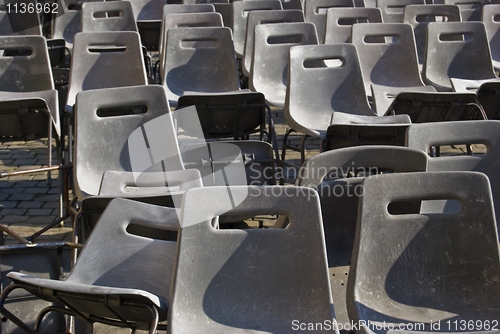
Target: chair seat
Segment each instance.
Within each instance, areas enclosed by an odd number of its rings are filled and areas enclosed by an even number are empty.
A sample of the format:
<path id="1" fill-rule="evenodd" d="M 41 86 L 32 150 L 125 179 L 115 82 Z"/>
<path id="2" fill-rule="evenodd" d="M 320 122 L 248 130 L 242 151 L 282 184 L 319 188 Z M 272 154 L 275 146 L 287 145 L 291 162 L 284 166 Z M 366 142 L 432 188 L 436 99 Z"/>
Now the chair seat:
<path id="1" fill-rule="evenodd" d="M 134 299 L 143 304 L 145 300 L 149 301 L 155 305 L 165 313 L 159 318 L 165 318 L 168 307 L 168 301 L 162 299 L 155 295 L 143 290 L 136 289 L 118 288 L 106 286 L 99 286 L 74 282 L 40 278 L 16 272 L 11 272 L 6 275 L 16 283 L 23 283 L 31 286 L 35 290 L 31 292 L 43 299 L 51 301 L 58 301 L 49 294 L 39 293 L 36 292 L 40 287 L 57 291 L 87 295 L 102 296 L 108 295 L 125 296 L 129 299 Z M 150 319 L 150 311 L 145 309 L 146 314 L 145 318 Z M 91 311 L 85 313 L 89 313 L 93 312 Z"/>
<path id="2" fill-rule="evenodd" d="M 20 103 L 28 104 L 29 107 L 46 109 L 50 112 L 51 120 L 55 130 L 58 137 L 61 137 L 61 130 L 59 113 L 58 102 L 58 93 L 56 89 L 52 90 L 48 90 L 33 92 L 0 92 L 0 104 L 7 102 L 20 101 Z M 2 108 L 0 105 L 0 111 Z"/>
<path id="3" fill-rule="evenodd" d="M 496 79 L 474 80 L 469 80 L 465 79 L 451 78 L 450 81 L 451 79 L 452 86 L 455 92 L 468 93 L 473 92 L 471 93 L 476 93 L 477 91 L 483 83 L 492 82 L 500 82 L 500 79 Z"/>
<path id="4" fill-rule="evenodd" d="M 385 115 L 392 102 L 400 92 L 436 92 L 436 89 L 432 86 L 422 86 L 400 87 L 393 87 L 381 85 L 373 84 L 371 86 L 372 91 L 372 95 L 374 99 L 375 105 L 375 109 L 378 115 L 381 116 Z"/>

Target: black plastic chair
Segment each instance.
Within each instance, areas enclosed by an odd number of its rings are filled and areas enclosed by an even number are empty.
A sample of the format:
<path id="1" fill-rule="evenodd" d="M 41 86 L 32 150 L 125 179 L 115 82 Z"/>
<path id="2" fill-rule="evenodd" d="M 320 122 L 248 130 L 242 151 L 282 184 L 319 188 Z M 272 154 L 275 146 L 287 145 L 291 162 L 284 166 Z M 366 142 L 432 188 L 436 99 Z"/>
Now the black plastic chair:
<path id="1" fill-rule="evenodd" d="M 98 322 L 133 329 L 149 329 L 150 334 L 156 333 L 158 322 L 166 319 L 168 306 L 169 292 L 175 260 L 176 242 L 165 240 L 164 234 L 169 231 L 178 231 L 177 209 L 154 206 L 124 199 L 115 199 L 108 206 L 88 241 L 70 275 L 63 281 L 52 280 L 15 272 L 10 272 L 7 276 L 14 282 L 5 289 L 0 298 L 0 310 L 5 316 L 30 333 L 36 333 L 46 314 L 54 312 L 75 316 L 90 323 Z M 11 292 L 19 287 L 42 299 L 61 305 L 47 307 L 40 312 L 35 323 L 34 332 L 4 307 L 5 300 Z"/>
<path id="2" fill-rule="evenodd" d="M 476 120 L 487 119 L 484 109 L 477 103 L 477 95 L 473 93 L 421 92 L 402 92 L 397 95 L 390 106 L 387 111 L 387 115 L 399 115 L 404 114 L 409 115 L 412 123 L 436 122 L 440 122 L 464 120 Z"/>
<path id="3" fill-rule="evenodd" d="M 321 147 L 321 151 L 324 152 L 341 148 L 358 146 L 373 145 L 406 146 L 406 133 L 410 124 L 333 124 L 328 127 L 325 138 L 322 140 Z"/>
<path id="4" fill-rule="evenodd" d="M 330 324 L 335 323 L 332 301 L 329 284 L 318 194 L 312 189 L 289 187 L 288 196 L 282 187 L 216 187 L 192 189 L 186 193 L 183 203 L 181 225 L 168 321 L 170 333 L 192 333 L 196 332 L 225 333 L 290 333 L 294 319 L 298 322 L 320 322 Z M 217 222 L 217 215 L 280 214 L 287 215 L 292 223 L 285 229 L 216 230 L 212 225 Z M 321 328 L 318 332 L 339 333 L 335 326 Z"/>
<path id="5" fill-rule="evenodd" d="M 454 325 L 473 320 L 483 324 L 499 317 L 499 301 L 496 295 L 500 285 L 496 278 L 500 273 L 499 247 L 492 202 L 488 179 L 484 174 L 468 172 L 416 173 L 382 175 L 366 178 L 363 184 L 364 194 L 360 203 L 355 243 L 347 292 L 349 317 L 354 323 L 365 322 L 357 332 L 362 333 L 387 333 L 392 326 L 406 332 L 436 332 L 461 331 Z M 460 203 L 460 211 L 448 214 L 416 214 L 408 211 L 396 212 L 393 207 L 395 203 L 440 199 L 453 199 Z M 382 323 L 386 326 L 379 330 L 373 325 Z M 482 332 L 483 328 L 474 326 L 473 331 Z"/>
<path id="6" fill-rule="evenodd" d="M 481 22 L 433 22 L 428 24 L 427 31 L 427 43 L 423 69 L 423 77 L 425 82 L 432 85 L 439 91 L 452 91 L 451 78 L 474 80 L 491 79 L 496 78 L 492 64 L 489 46 L 484 24 Z"/>

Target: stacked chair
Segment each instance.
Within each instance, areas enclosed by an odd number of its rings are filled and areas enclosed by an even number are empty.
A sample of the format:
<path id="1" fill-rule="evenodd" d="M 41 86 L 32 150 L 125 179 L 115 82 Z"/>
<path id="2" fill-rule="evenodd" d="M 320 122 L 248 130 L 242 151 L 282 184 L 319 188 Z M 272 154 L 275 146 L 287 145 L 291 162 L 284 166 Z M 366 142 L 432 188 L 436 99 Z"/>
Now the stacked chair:
<path id="1" fill-rule="evenodd" d="M 48 167 L 15 173 L 1 172 L 0 177 L 59 170 L 59 219 L 26 239 L 0 223 L 0 230 L 16 238 L 22 245 L 0 246 L 0 333 L 82 333 L 115 332 L 115 327 L 151 333 L 308 333 L 363 334 L 463 332 L 486 334 L 498 332 L 500 274 L 498 144 L 500 137 L 500 97 L 498 27 L 499 5 L 480 0 L 251 0 L 136 0 L 128 1 L 28 0 L 32 6 L 47 3 L 62 9 L 57 13 L 32 13 L 20 19 L 2 11 L 9 2 L 0 3 L 0 135 L 3 141 L 47 139 Z M 72 220 L 72 242 L 35 243 L 38 236 L 67 218 Z M 296 162 L 286 150 L 300 151 L 300 167 Z M 56 141 L 57 165 L 52 164 L 52 141 Z"/>

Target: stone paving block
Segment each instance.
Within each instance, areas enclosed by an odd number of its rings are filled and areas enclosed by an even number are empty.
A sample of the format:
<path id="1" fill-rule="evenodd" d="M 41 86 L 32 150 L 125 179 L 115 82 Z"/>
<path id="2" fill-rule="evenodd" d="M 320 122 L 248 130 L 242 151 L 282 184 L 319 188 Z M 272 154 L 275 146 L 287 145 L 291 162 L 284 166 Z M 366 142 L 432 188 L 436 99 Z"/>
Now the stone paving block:
<path id="1" fill-rule="evenodd" d="M 15 208 L 19 202 L 17 201 L 5 200 L 7 201 L 2 201 L 0 204 L 0 208 Z"/>
<path id="2" fill-rule="evenodd" d="M 54 210 L 52 209 L 29 209 L 28 211 L 27 209 L 27 214 L 31 216 L 48 216 L 52 215 Z"/>
<path id="3" fill-rule="evenodd" d="M 23 208 L 4 208 L 1 210 L 1 214 L 4 216 L 9 216 L 22 215 L 27 212 L 27 209 Z"/>
<path id="4" fill-rule="evenodd" d="M 26 201 L 21 201 L 18 205 L 17 207 L 20 208 L 36 208 L 34 209 L 41 208 L 41 206 L 45 203 L 42 201 L 32 201 L 28 200 Z"/>
<path id="5" fill-rule="evenodd" d="M 58 196 L 56 195 L 51 195 L 53 194 L 47 195 L 42 195 L 38 194 L 40 195 L 36 195 L 34 199 L 36 201 L 47 202 L 52 201 L 56 201 L 58 200 Z"/>
<path id="6" fill-rule="evenodd" d="M 21 187 L 14 187 L 12 188 L 2 188 L 0 189 L 0 193 L 11 194 L 20 194 L 25 191 L 25 188 Z M 12 183 L 11 183 L 12 185 L 14 184 Z M 1 185 L 1 181 L 0 183 Z"/>
<path id="7" fill-rule="evenodd" d="M 13 182 L 9 182 L 5 180 L 0 180 L 0 188 L 10 188 L 14 186 L 14 183 Z"/>
<path id="8" fill-rule="evenodd" d="M 0 221 L 0 223 L 6 224 L 11 223 L 26 223 L 30 217 L 28 216 L 4 216 Z"/>
<path id="9" fill-rule="evenodd" d="M 26 191 L 25 189 L 24 193 L 37 194 L 46 194 L 49 190 L 49 188 L 35 187 L 37 188 L 26 188 Z"/>
<path id="10" fill-rule="evenodd" d="M 10 197 L 9 200 L 30 201 L 36 196 L 33 194 L 28 194 L 22 193 L 24 194 L 15 194 Z"/>
<path id="11" fill-rule="evenodd" d="M 53 208 L 51 209 L 57 208 L 59 207 L 59 203 L 56 201 L 52 202 L 46 202 L 42 204 L 42 208 Z"/>
<path id="12" fill-rule="evenodd" d="M 26 223 L 39 224 L 47 225 L 53 222 L 56 218 L 56 216 L 30 216 L 30 217 Z"/>

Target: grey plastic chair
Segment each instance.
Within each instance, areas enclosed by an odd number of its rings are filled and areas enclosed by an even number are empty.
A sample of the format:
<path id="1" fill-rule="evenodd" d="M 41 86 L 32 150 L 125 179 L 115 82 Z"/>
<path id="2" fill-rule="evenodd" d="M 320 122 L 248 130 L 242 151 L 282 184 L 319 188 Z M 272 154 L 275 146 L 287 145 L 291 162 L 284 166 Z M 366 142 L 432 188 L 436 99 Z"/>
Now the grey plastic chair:
<path id="1" fill-rule="evenodd" d="M 253 10 L 248 13 L 248 17 L 246 37 L 244 45 L 242 71 L 244 75 L 249 76 L 251 71 L 253 55 L 255 26 L 260 24 L 281 23 L 300 22 L 304 22 L 304 15 L 302 11 L 298 10 Z"/>
<path id="2" fill-rule="evenodd" d="M 483 6 L 488 4 L 491 2 L 487 0 L 444 0 L 444 4 L 457 5 L 460 9 L 462 21 L 481 21 L 481 15 Z"/>
<path id="3" fill-rule="evenodd" d="M 474 80 L 489 79 L 496 78 L 492 64 L 489 46 L 484 24 L 481 22 L 434 22 L 428 24 L 427 35 L 427 44 L 424 62 L 423 73 L 424 81 L 435 86 L 437 90 L 448 91 L 452 89 L 450 78 L 454 78 Z"/>
<path id="4" fill-rule="evenodd" d="M 429 157 L 428 171 L 475 171 L 484 173 L 489 177 L 493 199 L 495 204 L 500 196 L 500 191 L 498 175 L 496 165 L 499 158 L 498 155 L 497 143 L 500 132 L 500 121 L 483 121 L 451 122 L 412 125 L 408 131 L 407 146 L 413 148 L 426 152 L 431 146 L 472 144 L 484 144 L 486 147 L 486 153 L 460 156 L 436 157 Z M 500 205 L 495 205 L 496 216 L 500 218 Z M 446 212 L 449 208 L 445 205 L 440 209 Z M 447 203 L 449 206 L 453 203 Z"/>
<path id="5" fill-rule="evenodd" d="M 233 11 L 233 18 L 232 27 L 235 51 L 238 58 L 242 58 L 244 51 L 247 30 L 248 12 L 255 10 L 282 10 L 283 8 L 280 0 L 254 0 L 252 1 L 236 1 L 232 3 Z"/>
<path id="6" fill-rule="evenodd" d="M 349 323 L 346 302 L 346 290 L 358 215 L 358 204 L 363 194 L 361 184 L 365 177 L 389 171 L 395 173 L 426 171 L 427 163 L 426 153 L 402 147 L 374 146 L 369 146 L 342 148 L 319 154 L 307 160 L 300 170 L 295 186 L 314 188 L 319 193 L 326 243 L 327 255 L 332 295 L 337 319 L 342 324 Z"/>
<path id="7" fill-rule="evenodd" d="M 496 71 L 500 70 L 500 35 L 499 30 L 500 26 L 500 22 L 496 21 L 495 17 L 500 14 L 500 5 L 484 5 L 482 13 L 482 22 L 484 23 L 488 39 L 493 65 Z"/>
<path id="8" fill-rule="evenodd" d="M 405 332 L 446 332 L 449 328 L 457 332 L 453 324 L 472 319 L 483 324 L 486 319 L 499 319 L 499 303 L 496 293 L 500 287 L 495 279 L 500 273 L 499 249 L 491 196 L 488 179 L 484 174 L 467 172 L 419 173 L 382 175 L 364 179 L 364 194 L 361 201 L 347 296 L 349 315 L 354 323 L 374 321 L 381 324 L 385 321 L 386 328 L 378 332 L 374 326 L 362 326 L 358 333 L 388 333 L 391 325 L 398 329 L 400 324 L 404 324 Z M 407 212 L 398 213 L 391 210 L 391 205 L 397 202 L 444 199 L 452 198 L 461 203 L 460 211 L 452 214 L 415 214 Z M 476 332 L 483 332 L 481 328 L 473 326 Z"/>
<path id="9" fill-rule="evenodd" d="M 477 95 L 473 93 L 422 92 L 401 92 L 396 97 L 387 111 L 387 115 L 399 115 L 404 114 L 409 115 L 412 123 L 436 122 L 440 122 L 464 120 L 475 120 L 488 119 L 483 109 L 477 102 Z"/>
<path id="10" fill-rule="evenodd" d="M 351 39 L 352 25 L 356 23 L 381 23 L 382 21 L 381 11 L 377 8 L 358 8 L 360 7 L 346 8 L 338 7 L 334 8 L 327 9 L 325 40 L 324 44 L 350 43 Z"/>
<path id="11" fill-rule="evenodd" d="M 163 61 L 160 62 L 160 76 L 163 77 L 165 64 L 164 63 L 165 57 L 163 57 L 163 51 L 167 43 L 167 33 L 169 29 L 180 27 L 222 27 L 223 25 L 222 17 L 220 13 L 212 12 L 200 12 L 198 13 L 178 13 L 168 14 L 164 16 L 164 20 L 162 22 L 162 29 L 161 36 L 162 40 L 159 47 L 159 56 Z M 167 7 L 174 6 L 181 6 L 179 5 L 170 5 Z"/>
<path id="12" fill-rule="evenodd" d="M 386 86 L 390 93 L 390 87 L 405 87 L 410 91 L 414 88 L 418 89 L 424 85 L 420 76 L 414 37 L 412 28 L 409 24 L 397 23 L 361 23 L 353 25 L 352 30 L 352 44 L 356 46 L 359 56 L 360 64 L 366 91 L 371 92 L 371 85 Z M 388 105 L 384 108 L 380 105 L 376 105 L 376 109 L 379 114 L 384 114 Z M 384 89 L 380 87 L 377 89 Z"/>
<path id="13" fill-rule="evenodd" d="M 304 10 L 305 18 L 306 22 L 310 22 L 314 24 L 317 30 L 318 38 L 319 43 L 323 44 L 325 42 L 325 38 L 327 15 L 327 11 L 329 8 L 344 7 L 354 7 L 353 0 L 304 0 Z"/>
<path id="14" fill-rule="evenodd" d="M 197 26 L 206 26 L 204 24 L 208 24 L 208 26 L 214 26 L 214 19 L 213 15 L 207 13 L 215 12 L 215 8 L 213 4 L 171 4 L 163 6 L 163 13 L 161 25 L 159 45 L 159 53 L 161 58 L 163 55 L 163 51 L 167 41 L 166 31 L 171 28 L 184 26 L 178 18 L 181 16 L 174 16 L 169 19 L 174 21 L 166 23 L 167 15 L 175 14 L 200 13 L 206 13 L 208 18 L 204 19 L 202 15 L 196 15 L 191 18 L 186 16 L 182 18 L 187 20 L 186 27 Z M 218 22 L 218 18 L 215 18 L 215 22 Z M 198 24 L 199 21 L 201 25 L 194 25 Z"/>
<path id="15" fill-rule="evenodd" d="M 170 333 L 192 333 L 196 332 L 225 333 L 290 333 L 294 319 L 298 322 L 335 322 L 330 291 L 318 194 L 312 189 L 289 187 L 288 196 L 281 187 L 216 187 L 192 189 L 186 193 L 183 204 L 175 273 L 173 281 L 168 321 Z M 286 229 L 274 230 L 255 229 L 239 230 L 216 230 L 212 225 L 214 218 L 223 214 L 235 215 L 246 214 L 281 214 L 289 216 L 291 223 Z M 333 326 L 317 332 L 339 333 Z M 228 193 L 232 195 L 235 202 L 229 200 Z"/>
<path id="16" fill-rule="evenodd" d="M 378 115 L 381 116 L 389 114 L 389 110 L 393 102 L 399 94 L 404 93 L 412 92 L 425 93 L 435 93 L 436 89 L 432 86 L 403 87 L 392 87 L 380 85 L 372 84 L 371 87 L 371 91 L 373 102 L 374 108 Z"/>
<path id="17" fill-rule="evenodd" d="M 17 13 L 14 8 L 17 3 L 5 0 L 0 1 L 0 6 L 5 7 L 7 4 L 11 6 L 11 11 L 8 13 L 6 8 L 0 12 L 0 35 L 35 35 L 42 36 L 42 33 L 39 16 L 34 9 L 31 13 L 27 10 L 23 13 L 21 13 L 21 7 Z M 26 8 L 36 8 L 36 0 L 29 0 L 22 3 L 26 5 Z M 21 6 L 19 2 L 17 6 Z"/>
<path id="18" fill-rule="evenodd" d="M 94 90 L 78 94 L 76 106 L 74 179 L 75 193 L 80 200 L 91 195 L 98 195 L 103 174 L 108 171 L 120 171 L 137 172 L 136 164 L 140 162 L 147 164 L 150 160 L 143 156 L 139 162 L 140 150 L 147 152 L 145 139 L 140 139 L 130 142 L 129 138 L 134 130 L 152 120 L 156 118 L 155 125 L 161 127 L 163 132 L 159 133 L 150 129 L 152 122 L 144 131 L 153 137 L 148 138 L 149 146 L 158 156 L 153 157 L 155 162 L 142 169 L 147 172 L 158 172 L 182 170 L 183 166 L 178 147 L 168 103 L 163 88 L 158 85 L 128 87 Z M 130 156 L 129 149 L 139 156 Z"/>
<path id="19" fill-rule="evenodd" d="M 300 150 L 304 161 L 304 145 L 306 136 L 319 137 L 324 137 L 328 127 L 332 124 L 353 123 L 409 123 L 408 116 L 402 116 L 386 118 L 379 117 L 371 110 L 364 90 L 358 58 L 355 46 L 348 44 L 337 44 L 335 45 L 317 45 L 292 47 L 290 51 L 289 82 L 287 89 L 285 108 L 285 120 L 291 129 L 284 136 L 282 159 L 286 156 L 286 149 L 292 147 L 286 144 L 287 137 L 293 130 L 304 134 Z M 325 60 L 342 62 L 334 66 L 326 66 Z"/>
<path id="20" fill-rule="evenodd" d="M 58 163 L 62 163 L 60 147 L 60 140 L 62 136 L 60 121 L 57 90 L 55 90 L 46 42 L 43 36 L 0 36 L 0 48 L 3 52 L 0 58 L 0 107 L 1 115 L 0 130 L 0 137 L 3 141 L 22 140 L 31 140 L 41 138 L 47 138 L 47 166 L 52 167 L 52 138 L 56 139 L 56 143 Z M 62 190 L 60 189 L 59 199 L 60 203 L 60 214 L 62 218 Z M 49 170 L 47 181 L 51 182 L 51 175 Z M 62 183 L 62 170 L 58 181 Z M 37 172 L 36 168 L 30 172 Z"/>
<path id="21" fill-rule="evenodd" d="M 377 8 L 381 9 L 383 21 L 385 23 L 403 23 L 403 16 L 404 8 L 408 5 L 424 5 L 426 1 L 422 0 L 376 0 L 376 4 Z"/>
<path id="22" fill-rule="evenodd" d="M 419 64 L 423 64 L 426 45 L 427 26 L 429 22 L 436 22 L 436 17 L 446 22 L 461 22 L 461 16 L 458 6 L 452 5 L 409 5 L 405 7 L 404 12 L 403 22 L 411 25 L 413 28 L 416 44 Z"/>
<path id="23" fill-rule="evenodd" d="M 53 30 L 52 39 L 57 40 L 65 40 L 65 45 L 71 52 L 73 49 L 74 38 L 77 33 L 81 31 L 81 11 L 73 10 L 66 10 L 63 15 L 60 15 L 53 20 L 52 28 Z"/>
<path id="24" fill-rule="evenodd" d="M 149 329 L 150 334 L 156 333 L 158 322 L 166 319 L 168 306 L 169 292 L 175 260 L 176 242 L 163 239 L 165 232 L 178 230 L 179 226 L 176 209 L 154 206 L 124 199 L 115 199 L 108 206 L 83 250 L 76 264 L 67 279 L 63 281 L 52 280 L 14 272 L 9 272 L 8 276 L 14 283 L 4 290 L 0 304 L 2 310 L 5 297 L 12 291 L 19 288 L 24 289 L 38 297 L 64 306 L 47 308 L 40 312 L 35 328 L 37 328 L 47 313 L 54 311 L 75 316 L 92 323 L 97 322 L 134 329 Z M 14 319 L 12 314 L 7 317 Z"/>
<path id="25" fill-rule="evenodd" d="M 66 108 L 67 113 L 72 111 L 76 96 L 80 92 L 95 89 L 141 85 L 147 85 L 147 78 L 144 63 L 139 34 L 136 32 L 97 32 L 93 33 L 78 33 L 75 37 L 74 51 L 72 59 L 67 103 Z M 127 71 L 123 70 L 126 63 Z"/>
<path id="26" fill-rule="evenodd" d="M 108 1 L 106 2 L 96 2 L 84 3 L 81 10 L 82 20 L 82 32 L 120 31 L 137 31 L 137 27 L 131 3 L 128 1 Z"/>
<path id="27" fill-rule="evenodd" d="M 230 29 L 226 27 L 193 27 L 189 28 L 178 28 L 168 29 L 167 44 L 164 55 L 165 63 L 165 73 L 162 79 L 162 84 L 166 90 L 170 105 L 175 107 L 179 97 L 189 91 L 199 93 L 214 93 L 238 91 L 240 87 L 236 67 L 236 62 Z"/>
<path id="28" fill-rule="evenodd" d="M 267 101 L 271 105 L 283 108 L 285 103 L 290 46 L 317 44 L 317 37 L 315 28 L 312 23 L 278 23 L 276 24 L 260 24 L 255 27 L 255 32 L 254 53 L 249 83 L 250 88 L 254 91 L 261 92 L 265 95 Z"/>

